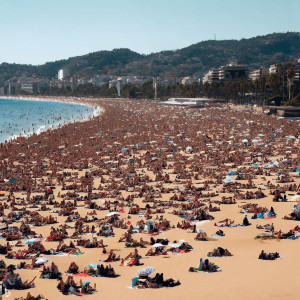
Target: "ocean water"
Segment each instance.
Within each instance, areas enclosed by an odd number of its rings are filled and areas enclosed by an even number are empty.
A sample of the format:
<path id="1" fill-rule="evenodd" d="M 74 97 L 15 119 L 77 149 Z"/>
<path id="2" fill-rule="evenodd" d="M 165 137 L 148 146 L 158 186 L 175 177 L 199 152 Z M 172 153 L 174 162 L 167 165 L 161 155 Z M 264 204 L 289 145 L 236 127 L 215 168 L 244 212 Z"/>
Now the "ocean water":
<path id="1" fill-rule="evenodd" d="M 45 131 L 50 128 L 57 128 L 65 124 L 76 121 L 82 121 L 86 120 L 90 117 L 99 114 L 99 110 L 89 106 L 77 104 L 59 102 L 41 101 L 33 101 L 14 99 L 0 99 L 0 144 L 6 140 L 10 140 L 20 136 L 28 136 L 34 133 L 39 133 Z"/>

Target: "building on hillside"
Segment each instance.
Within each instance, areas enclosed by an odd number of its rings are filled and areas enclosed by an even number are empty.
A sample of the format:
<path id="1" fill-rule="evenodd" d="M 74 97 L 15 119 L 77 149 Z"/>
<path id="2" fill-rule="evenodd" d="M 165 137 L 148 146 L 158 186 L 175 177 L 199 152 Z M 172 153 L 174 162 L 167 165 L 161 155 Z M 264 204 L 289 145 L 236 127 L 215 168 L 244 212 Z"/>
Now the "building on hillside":
<path id="1" fill-rule="evenodd" d="M 22 83 L 20 86 L 20 91 L 23 92 L 31 94 L 33 94 L 33 82 L 29 82 L 25 83 Z"/>
<path id="2" fill-rule="evenodd" d="M 12 81 L 8 81 L 7 89 L 6 90 L 5 94 L 8 95 L 15 95 L 20 93 L 20 84 L 17 82 Z"/>
<path id="3" fill-rule="evenodd" d="M 58 80 L 62 80 L 69 76 L 69 74 L 67 70 L 68 69 L 62 68 L 64 69 L 60 69 L 58 72 Z"/>
<path id="4" fill-rule="evenodd" d="M 224 80 L 245 80 L 249 78 L 249 69 L 247 65 L 228 65 L 222 68 L 224 73 Z"/>
<path id="5" fill-rule="evenodd" d="M 259 79 L 263 77 L 267 77 L 269 74 L 269 68 L 267 67 L 263 67 L 263 66 L 259 68 L 254 70 L 249 73 L 249 77 L 251 80 L 255 80 Z"/>
<path id="6" fill-rule="evenodd" d="M 298 59 L 294 67 L 294 71 L 295 73 L 294 78 L 294 82 L 300 82 L 300 59 Z"/>
<path id="7" fill-rule="evenodd" d="M 247 65 L 234 65 L 230 64 L 230 65 L 219 67 L 221 68 L 211 68 L 207 74 L 205 75 L 204 82 L 209 82 L 209 83 L 213 82 L 224 81 L 241 80 L 250 78 L 249 77 L 249 69 Z"/>
<path id="8" fill-rule="evenodd" d="M 272 64 L 274 65 L 270 65 L 269 69 L 269 73 L 270 75 L 272 74 L 276 74 L 280 76 L 284 74 L 284 70 L 285 71 L 283 66 L 280 64 Z"/>
<path id="9" fill-rule="evenodd" d="M 119 78 L 111 80 L 110 82 L 109 80 L 109 88 L 116 87 L 117 91 L 117 96 L 120 97 L 122 93 L 123 85 L 123 80 L 120 76 Z"/>

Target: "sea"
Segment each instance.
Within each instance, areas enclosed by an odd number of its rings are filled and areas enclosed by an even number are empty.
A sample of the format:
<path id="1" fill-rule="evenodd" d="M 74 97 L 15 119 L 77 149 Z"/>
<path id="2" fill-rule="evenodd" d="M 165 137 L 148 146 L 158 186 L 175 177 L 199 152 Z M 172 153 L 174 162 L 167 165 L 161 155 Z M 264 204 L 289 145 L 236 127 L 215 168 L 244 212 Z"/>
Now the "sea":
<path id="1" fill-rule="evenodd" d="M 97 115 L 101 112 L 101 108 L 96 108 L 85 105 L 61 102 L 31 100 L 9 99 L 0 99 L 0 143 L 17 138 L 19 136 L 29 136 L 34 133 L 38 134 L 49 129 L 57 128 L 69 123 L 77 121 L 83 121 Z"/>

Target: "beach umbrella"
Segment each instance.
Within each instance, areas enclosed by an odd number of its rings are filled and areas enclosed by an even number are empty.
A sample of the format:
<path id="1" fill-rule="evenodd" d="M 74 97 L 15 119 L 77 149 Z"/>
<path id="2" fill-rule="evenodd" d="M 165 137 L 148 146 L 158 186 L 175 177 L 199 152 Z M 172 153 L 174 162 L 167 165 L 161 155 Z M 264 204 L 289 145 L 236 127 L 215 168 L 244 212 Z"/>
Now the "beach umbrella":
<path id="1" fill-rule="evenodd" d="M 300 201 L 300 195 L 294 195 L 291 199 L 291 201 Z"/>
<path id="2" fill-rule="evenodd" d="M 253 138 L 252 143 L 256 144 L 260 141 L 258 139 L 254 139 Z"/>
<path id="3" fill-rule="evenodd" d="M 9 179 L 9 182 L 11 183 L 15 183 L 20 180 L 15 177 L 13 177 Z"/>
<path id="4" fill-rule="evenodd" d="M 108 217 L 115 215 L 119 215 L 119 213 L 117 212 L 111 212 L 106 215 Z"/>
<path id="5" fill-rule="evenodd" d="M 243 139 L 242 142 L 243 143 L 245 144 L 249 142 L 248 141 L 247 139 Z"/>
<path id="6" fill-rule="evenodd" d="M 155 248 L 159 247 L 163 247 L 165 246 L 160 243 L 156 243 L 151 246 Z"/>
<path id="7" fill-rule="evenodd" d="M 36 264 L 41 264 L 45 263 L 49 261 L 49 259 L 45 257 L 41 257 L 37 259 L 35 263 Z"/>
<path id="8" fill-rule="evenodd" d="M 264 137 L 266 135 L 262 134 L 258 134 L 259 137 Z"/>
<path id="9" fill-rule="evenodd" d="M 193 148 L 189 146 L 187 147 L 186 148 L 185 152 L 188 153 L 192 153 L 193 152 Z"/>
<path id="10" fill-rule="evenodd" d="M 288 138 L 287 139 L 291 140 L 296 138 L 295 137 L 295 136 L 290 135 L 286 137 Z"/>
<path id="11" fill-rule="evenodd" d="M 128 148 L 124 148 L 120 151 L 123 153 L 126 153 L 128 150 Z"/>
<path id="12" fill-rule="evenodd" d="M 152 274 L 155 270 L 155 268 L 151 267 L 147 267 L 142 269 L 141 269 L 137 272 L 139 276 L 148 276 Z"/>
<path id="13" fill-rule="evenodd" d="M 277 129 L 276 128 L 275 133 L 281 133 L 282 131 L 282 129 Z"/>
<path id="14" fill-rule="evenodd" d="M 226 176 L 226 177 L 223 181 L 224 183 L 228 183 L 232 181 L 232 178 L 228 176 Z"/>

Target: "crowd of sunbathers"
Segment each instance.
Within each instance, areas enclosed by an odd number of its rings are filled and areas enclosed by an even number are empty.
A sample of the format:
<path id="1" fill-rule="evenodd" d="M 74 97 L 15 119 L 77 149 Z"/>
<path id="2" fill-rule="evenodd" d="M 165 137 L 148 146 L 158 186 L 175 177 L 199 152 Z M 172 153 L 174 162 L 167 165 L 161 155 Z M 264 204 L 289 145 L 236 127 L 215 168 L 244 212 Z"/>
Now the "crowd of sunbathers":
<path id="1" fill-rule="evenodd" d="M 212 109 L 191 111 L 180 107 L 169 108 L 152 103 L 142 102 L 135 106 L 125 100 L 121 102 L 102 101 L 105 111 L 101 117 L 82 123 L 68 125 L 68 132 L 63 128 L 0 145 L 0 190 L 7 192 L 1 199 L 0 214 L 2 221 L 0 233 L 5 242 L 0 244 L 0 253 L 10 259 L 18 259 L 18 266 L 24 273 L 28 269 L 41 269 L 41 278 L 57 279 L 64 278 L 54 263 L 47 266 L 36 262 L 41 255 L 82 255 L 83 248 L 100 248 L 84 252 L 94 251 L 106 257 L 100 261 L 112 264 L 87 266 L 81 273 L 77 263 L 71 263 L 67 273 L 74 274 L 82 273 L 92 276 L 115 277 L 115 271 L 111 266 L 117 260 L 121 266 L 137 266 L 143 264 L 142 257 L 189 252 L 194 248 L 187 242 L 172 242 L 154 236 L 169 230 L 177 230 L 179 234 L 190 234 L 191 240 L 207 241 L 211 239 L 205 231 L 198 228 L 197 223 L 214 221 L 218 229 L 213 237 L 224 239 L 223 227 L 250 226 L 250 221 L 268 231 L 272 237 L 279 239 L 297 236 L 297 229 L 285 233 L 275 230 L 273 225 L 267 228 L 259 222 L 260 217 L 272 218 L 276 216 L 274 208 L 267 209 L 264 204 L 251 205 L 247 199 L 253 199 L 262 204 L 266 196 L 275 201 L 289 201 L 290 193 L 299 193 L 299 184 L 291 171 L 295 172 L 299 161 L 297 145 L 294 140 L 287 140 L 286 136 L 299 137 L 300 129 L 291 122 L 262 115 L 233 110 L 225 106 L 222 110 Z M 79 295 L 92 293 L 96 290 L 83 282 L 75 283 L 72 276 L 65 281 L 61 280 L 58 288 L 62 293 Z M 33 288 L 33 282 L 22 281 L 19 275 L 12 275 L 10 270 L 3 268 L 0 273 L 9 288 Z M 140 278 L 140 287 L 174 286 L 178 282 L 173 280 L 165 281 L 158 274 L 155 280 Z M 221 218 L 219 211 L 237 207 L 240 201 L 245 201 L 242 211 L 247 213 L 239 224 L 230 213 Z M 190 270 L 214 272 L 219 270 L 218 266 L 205 259 L 198 267 Z M 261 132 L 266 136 L 265 145 L 243 144 L 243 133 L 251 141 Z M 218 246 L 208 256 L 231 256 L 230 251 Z M 110 240 L 118 239 L 125 253 L 111 247 Z M 300 220 L 300 215 L 296 208 L 285 220 Z M 263 178 L 279 173 L 278 178 L 267 180 Z M 207 119 L 212 119 L 220 126 L 211 126 Z M 12 184 L 8 179 L 13 176 L 19 180 Z M 280 134 L 275 133 L 276 128 L 283 128 Z M 269 163 L 275 160 L 274 169 Z M 187 150 L 189 145 L 193 145 L 192 150 Z M 290 155 L 284 152 L 289 147 Z M 231 229 L 226 230 L 226 239 Z M 47 231 L 45 237 L 39 233 Z"/>

